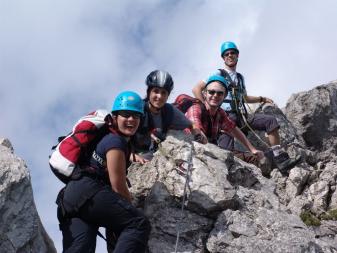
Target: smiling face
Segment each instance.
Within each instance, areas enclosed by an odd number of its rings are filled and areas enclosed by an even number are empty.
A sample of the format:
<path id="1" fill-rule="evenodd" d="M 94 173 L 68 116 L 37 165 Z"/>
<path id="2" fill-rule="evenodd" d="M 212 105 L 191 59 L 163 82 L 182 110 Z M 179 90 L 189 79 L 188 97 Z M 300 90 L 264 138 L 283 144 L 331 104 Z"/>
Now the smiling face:
<path id="1" fill-rule="evenodd" d="M 237 51 L 233 50 L 227 50 L 222 56 L 222 57 L 224 61 L 225 65 L 231 68 L 235 68 L 237 64 L 239 55 Z"/>
<path id="2" fill-rule="evenodd" d="M 161 109 L 165 104 L 167 102 L 169 94 L 167 90 L 163 88 L 157 87 L 155 87 L 151 89 L 148 95 L 149 103 L 150 110 L 157 111 Z"/>
<path id="3" fill-rule="evenodd" d="M 117 125 L 119 132 L 126 136 L 132 136 L 135 134 L 140 123 L 141 114 L 133 111 L 119 111 L 117 114 L 116 119 Z"/>
<path id="4" fill-rule="evenodd" d="M 203 92 L 205 100 L 209 107 L 214 109 L 220 107 L 226 95 L 226 90 L 223 85 L 220 82 L 214 81 L 210 83 L 209 83 Z"/>

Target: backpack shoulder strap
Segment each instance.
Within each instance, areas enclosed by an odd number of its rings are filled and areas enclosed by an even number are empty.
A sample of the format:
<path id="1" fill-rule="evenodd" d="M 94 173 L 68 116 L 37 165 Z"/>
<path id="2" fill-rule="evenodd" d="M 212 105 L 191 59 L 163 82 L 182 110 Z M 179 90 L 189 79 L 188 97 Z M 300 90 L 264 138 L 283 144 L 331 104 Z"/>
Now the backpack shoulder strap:
<path id="1" fill-rule="evenodd" d="M 229 84 L 228 87 L 228 93 L 231 94 L 232 92 L 233 84 L 232 86 L 233 81 L 230 76 L 228 72 L 224 69 L 217 69 L 219 70 L 221 74 Z M 226 97 L 223 102 L 226 103 L 232 104 L 231 103 L 232 99 L 227 99 L 227 97 Z"/>
<path id="2" fill-rule="evenodd" d="M 244 79 L 242 74 L 238 72 L 237 73 L 238 81 L 241 88 L 244 90 L 246 89 Z"/>
<path id="3" fill-rule="evenodd" d="M 220 72 L 221 76 L 225 77 L 229 75 L 229 73 L 224 69 L 218 69 Z"/>
<path id="4" fill-rule="evenodd" d="M 229 85 L 229 88 L 233 82 L 233 81 L 228 72 L 224 69 L 218 69 L 220 72 L 221 76 L 223 76 L 228 83 Z"/>
<path id="5" fill-rule="evenodd" d="M 228 81 L 229 84 L 233 83 L 233 81 L 228 72 L 224 69 L 217 69 L 220 71 L 221 75 L 222 76 L 224 77 L 226 81 Z M 244 79 L 242 74 L 238 72 L 236 72 L 238 80 L 238 84 L 243 90 L 247 89 L 245 87 L 245 84 Z"/>

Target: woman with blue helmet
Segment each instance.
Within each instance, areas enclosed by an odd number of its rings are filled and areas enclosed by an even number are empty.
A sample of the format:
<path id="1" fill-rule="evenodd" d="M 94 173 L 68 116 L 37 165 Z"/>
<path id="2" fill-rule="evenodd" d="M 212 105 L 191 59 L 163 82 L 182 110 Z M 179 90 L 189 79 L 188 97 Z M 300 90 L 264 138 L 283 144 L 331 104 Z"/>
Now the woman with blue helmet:
<path id="1" fill-rule="evenodd" d="M 131 196 L 127 185 L 126 172 L 129 165 L 130 151 L 130 138 L 135 134 L 140 122 L 140 119 L 144 112 L 143 110 L 144 104 L 140 96 L 134 92 L 130 91 L 126 91 L 119 94 L 114 101 L 110 119 L 108 123 L 109 127 L 108 133 L 97 143 L 91 156 L 81 167 L 81 175 L 79 179 L 70 181 L 60 195 L 62 199 L 58 209 L 58 213 L 63 237 L 63 252 L 95 252 L 96 242 L 96 237 L 99 227 L 103 227 L 112 232 L 119 236 L 115 246 L 114 252 L 145 252 L 148 238 L 150 231 L 150 225 L 148 219 L 138 210 L 131 203 Z"/>

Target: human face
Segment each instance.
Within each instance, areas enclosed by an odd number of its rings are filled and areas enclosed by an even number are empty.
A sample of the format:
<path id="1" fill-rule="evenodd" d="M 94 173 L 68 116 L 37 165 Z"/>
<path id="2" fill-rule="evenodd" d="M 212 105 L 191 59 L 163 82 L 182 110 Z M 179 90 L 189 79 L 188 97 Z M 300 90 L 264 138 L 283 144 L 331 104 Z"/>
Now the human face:
<path id="1" fill-rule="evenodd" d="M 234 50 L 227 50 L 223 55 L 223 57 L 225 64 L 226 65 L 231 68 L 235 67 L 237 65 L 238 59 L 238 52 Z"/>
<path id="2" fill-rule="evenodd" d="M 141 114 L 136 112 L 132 111 L 123 110 L 118 112 L 116 117 L 118 129 L 123 135 L 127 136 L 131 136 L 135 134 L 139 125 L 141 116 Z"/>
<path id="3" fill-rule="evenodd" d="M 164 106 L 168 99 L 169 94 L 167 90 L 163 88 L 155 87 L 150 90 L 149 94 L 150 110 L 152 106 L 153 108 L 151 109 L 157 110 L 161 109 Z"/>
<path id="4" fill-rule="evenodd" d="M 222 103 L 226 95 L 226 90 L 221 83 L 215 81 L 207 85 L 206 89 L 204 91 L 204 95 L 206 103 L 212 108 L 219 108 Z"/>

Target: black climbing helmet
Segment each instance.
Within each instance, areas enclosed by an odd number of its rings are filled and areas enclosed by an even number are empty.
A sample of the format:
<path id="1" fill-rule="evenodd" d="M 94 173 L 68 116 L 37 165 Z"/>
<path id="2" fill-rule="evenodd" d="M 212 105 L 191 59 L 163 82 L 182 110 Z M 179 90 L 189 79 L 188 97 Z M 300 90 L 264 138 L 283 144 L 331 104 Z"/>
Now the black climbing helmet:
<path id="1" fill-rule="evenodd" d="M 158 87 L 163 88 L 168 91 L 169 94 L 172 90 L 174 86 L 174 84 L 173 80 L 171 76 L 168 72 L 160 70 L 156 70 L 154 71 L 153 71 L 147 76 L 146 81 L 146 85 L 148 86 L 148 90 L 154 87 Z"/>

